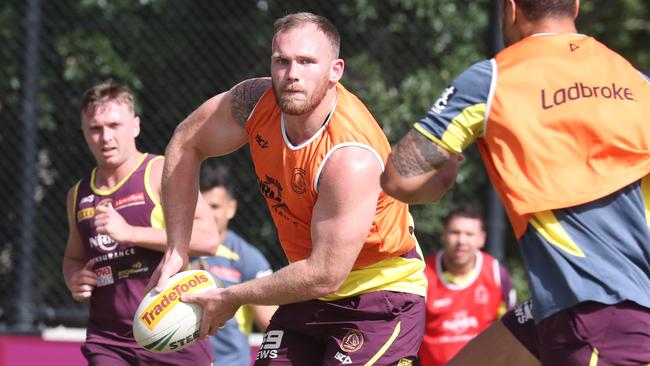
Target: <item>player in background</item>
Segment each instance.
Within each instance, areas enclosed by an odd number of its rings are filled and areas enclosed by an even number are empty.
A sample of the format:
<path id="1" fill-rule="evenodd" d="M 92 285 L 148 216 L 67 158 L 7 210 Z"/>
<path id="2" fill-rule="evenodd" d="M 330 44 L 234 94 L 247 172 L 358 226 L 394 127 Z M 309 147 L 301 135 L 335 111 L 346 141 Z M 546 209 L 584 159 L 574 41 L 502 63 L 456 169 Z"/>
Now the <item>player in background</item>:
<path id="1" fill-rule="evenodd" d="M 159 288 L 188 261 L 186 251 L 192 202 L 198 194 L 195 185 L 200 162 L 209 156 L 224 155 L 248 143 L 261 192 L 266 200 L 289 264 L 270 275 L 226 288 L 184 297 L 188 301 L 199 301 L 204 307 L 200 335 L 212 334 L 244 304 L 280 305 L 272 318 L 257 356 L 256 365 L 314 365 L 415 364 L 423 333 L 426 280 L 407 205 L 388 196 L 380 190 L 379 178 L 390 149 L 383 131 L 364 105 L 339 82 L 343 74 L 344 62 L 339 56 L 340 36 L 329 19 L 309 13 L 295 13 L 276 20 L 271 53 L 271 78 L 249 79 L 208 100 L 178 126 L 167 149 L 163 183 L 163 196 L 167 205 L 169 248 L 160 267 Z"/>
<path id="2" fill-rule="evenodd" d="M 478 208 L 467 204 L 461 204 L 451 209 L 445 218 L 442 234 L 442 249 L 426 258 L 426 267 L 425 271 L 428 281 L 426 322 L 424 338 L 419 351 L 419 357 L 421 364 L 429 366 L 443 366 L 469 341 L 516 305 L 516 295 L 508 271 L 493 257 L 481 251 L 485 243 L 486 236 L 482 214 Z"/>
<path id="3" fill-rule="evenodd" d="M 228 224 L 237 212 L 238 204 L 230 175 L 225 165 L 203 162 L 200 178 L 200 191 L 211 210 L 222 241 L 215 255 L 196 258 L 191 263 L 192 267 L 206 270 L 218 276 L 226 287 L 268 275 L 272 272 L 269 263 L 259 250 L 228 228 Z M 225 326 L 215 335 L 210 338 L 216 365 L 243 366 L 250 365 L 251 350 L 248 338 L 253 329 L 253 322 L 262 333 L 268 327 L 271 317 L 276 310 L 277 306 L 243 305 L 237 311 L 234 317 L 225 322 Z"/>
<path id="4" fill-rule="evenodd" d="M 650 82 L 624 59 L 591 37 L 577 33 L 574 22 L 579 8 L 578 0 L 501 0 L 502 29 L 506 46 L 494 59 L 476 63 L 458 76 L 435 103 L 429 112 L 395 147 L 382 177 L 382 185 L 386 192 L 407 202 L 436 201 L 453 182 L 459 155 L 466 146 L 476 141 L 490 178 L 504 205 L 520 245 L 531 285 L 540 358 L 543 365 L 632 364 L 647 365 L 650 360 L 650 236 L 644 200 L 650 190 L 640 179 L 650 173 Z"/>
<path id="5" fill-rule="evenodd" d="M 498 321 L 492 323 L 489 327 L 467 343 L 445 366 L 453 366 L 480 365 L 485 366 L 536 366 L 540 365 L 538 346 L 537 332 L 532 315 L 532 300 L 527 300 L 508 312 Z"/>
<path id="6" fill-rule="evenodd" d="M 153 353 L 139 346 L 133 338 L 132 321 L 151 275 L 161 259 L 166 248 L 166 238 L 161 202 L 161 179 L 163 160 L 161 156 L 141 152 L 137 149 L 135 140 L 140 131 L 140 118 L 135 114 L 133 93 L 125 86 L 109 79 L 88 89 L 81 99 L 81 126 L 85 140 L 98 165 L 67 192 L 67 206 L 69 228 L 68 239 L 63 260 L 63 273 L 66 284 L 73 298 L 78 301 L 91 300 L 86 339 L 81 349 L 89 365 L 177 365 L 181 364 L 210 365 L 212 358 L 208 342 L 199 342 L 181 351 L 169 354 Z M 196 255 L 214 253 L 219 242 L 217 230 L 207 205 L 199 197 L 196 211 L 192 215 L 193 229 L 188 251 Z"/>

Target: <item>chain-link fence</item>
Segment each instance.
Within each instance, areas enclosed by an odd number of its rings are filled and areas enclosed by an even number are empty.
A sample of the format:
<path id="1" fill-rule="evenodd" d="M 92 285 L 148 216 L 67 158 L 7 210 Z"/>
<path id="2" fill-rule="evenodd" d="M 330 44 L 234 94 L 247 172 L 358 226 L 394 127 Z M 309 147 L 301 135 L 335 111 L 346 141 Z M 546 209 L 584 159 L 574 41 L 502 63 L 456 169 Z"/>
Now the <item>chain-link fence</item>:
<path id="1" fill-rule="evenodd" d="M 342 56 L 349 61 L 344 82 L 374 104 L 374 112 L 389 111 L 401 121 L 411 122 L 415 114 L 401 102 L 400 89 L 407 88 L 414 100 L 425 92 L 427 96 L 416 113 L 422 112 L 443 83 L 436 74 L 448 62 L 433 55 L 449 46 L 453 40 L 450 36 L 430 44 L 426 33 L 407 38 L 402 36 L 432 27 L 446 27 L 445 21 L 430 25 L 431 14 L 416 14 L 424 7 L 395 1 L 373 6 L 347 1 L 317 2 L 225 1 L 110 1 L 94 0 L 62 1 L 6 1 L 0 17 L 4 25 L 0 27 L 2 72 L 0 79 L 0 136 L 3 152 L 0 181 L 2 201 L 0 268 L 1 319 L 5 326 L 30 330 L 33 326 L 50 323 L 83 324 L 85 308 L 72 300 L 63 282 L 61 264 L 67 236 L 65 200 L 67 190 L 94 165 L 79 128 L 79 96 L 92 84 L 109 77 L 125 82 L 135 90 L 143 128 L 138 143 L 142 151 L 162 153 L 176 125 L 202 101 L 248 77 L 268 75 L 272 26 L 275 19 L 292 11 L 306 10 L 327 16 L 339 27 L 342 35 Z M 241 208 L 230 226 L 257 246 L 276 269 L 285 264 L 269 214 L 260 195 L 246 148 L 222 160 L 232 169 Z M 467 40 L 485 31 L 486 19 L 483 15 Z M 465 8 L 482 15 L 486 1 Z M 418 73 L 434 82 L 420 83 L 414 76 Z M 401 131 L 407 129 L 394 123 L 385 125 Z M 427 70 L 424 65 L 432 60 L 434 67 Z M 436 13 L 454 10 L 430 9 Z M 480 47 L 471 54 L 481 54 Z M 403 108 L 395 114 L 393 108 Z"/>
<path id="2" fill-rule="evenodd" d="M 361 97 L 378 119 L 391 140 L 403 134 L 430 105 L 451 77 L 467 65 L 486 56 L 490 37 L 488 29 L 490 0 L 464 1 L 441 0 L 333 1 L 209 0 L 175 1 L 167 0 L 5 0 L 0 10 L 0 144 L 2 151 L 0 166 L 0 288 L 0 324 L 6 329 L 32 330 L 47 323 L 83 324 L 86 309 L 71 299 L 61 276 L 61 263 L 67 236 L 65 200 L 67 190 L 94 165 L 80 130 L 78 103 L 84 89 L 110 76 L 130 85 L 135 91 L 143 128 L 138 141 L 141 150 L 161 154 L 177 124 L 203 101 L 248 77 L 268 75 L 273 20 L 288 13 L 305 9 L 328 17 L 338 26 L 342 37 L 342 57 L 347 61 L 343 83 Z M 231 227 L 258 247 L 276 268 L 286 264 L 250 164 L 247 147 L 222 159 L 232 169 L 240 205 Z M 478 164 L 466 164 L 459 178 L 458 188 L 443 202 L 434 207 L 414 209 L 420 240 L 426 252 L 432 248 L 440 216 L 453 200 L 483 200 L 486 177 Z"/>

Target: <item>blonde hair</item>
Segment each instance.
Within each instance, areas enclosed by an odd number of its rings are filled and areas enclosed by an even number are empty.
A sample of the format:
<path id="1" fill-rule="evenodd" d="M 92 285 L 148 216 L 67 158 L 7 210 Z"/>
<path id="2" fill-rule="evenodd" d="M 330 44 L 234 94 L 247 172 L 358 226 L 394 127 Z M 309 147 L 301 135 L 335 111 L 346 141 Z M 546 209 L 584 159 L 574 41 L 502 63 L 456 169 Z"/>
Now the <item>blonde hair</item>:
<path id="1" fill-rule="evenodd" d="M 307 12 L 300 12 L 287 15 L 275 21 L 273 38 L 275 41 L 275 36 L 279 33 L 285 31 L 307 24 L 315 24 L 319 30 L 323 32 L 331 43 L 333 58 L 338 58 L 340 49 L 340 36 L 337 29 L 330 20 L 322 16 Z"/>
<path id="2" fill-rule="evenodd" d="M 116 101 L 128 105 L 132 112 L 135 110 L 135 99 L 132 91 L 125 85 L 119 83 L 111 79 L 109 79 L 93 86 L 86 91 L 81 98 L 80 109 L 81 114 L 92 111 L 98 106 L 110 101 Z"/>

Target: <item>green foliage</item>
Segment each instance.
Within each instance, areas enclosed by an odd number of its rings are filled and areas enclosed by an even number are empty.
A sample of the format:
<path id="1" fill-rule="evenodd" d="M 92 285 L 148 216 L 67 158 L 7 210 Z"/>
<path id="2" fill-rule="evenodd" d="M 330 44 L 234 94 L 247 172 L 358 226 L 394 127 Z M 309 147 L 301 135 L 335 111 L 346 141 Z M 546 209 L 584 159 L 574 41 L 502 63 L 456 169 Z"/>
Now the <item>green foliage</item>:
<path id="1" fill-rule="evenodd" d="M 354 27 L 343 35 L 343 55 L 347 61 L 346 75 L 342 81 L 362 99 L 380 122 L 390 141 L 395 142 L 409 130 L 416 121 L 423 117 L 440 93 L 458 73 L 471 64 L 487 57 L 488 1 L 461 2 L 449 0 L 393 0 L 385 2 L 358 0 L 351 4 L 343 4 L 339 9 L 341 13 L 354 19 Z M 483 197 L 476 197 L 487 180 L 476 153 L 470 152 L 460 172 L 457 186 L 437 204 L 411 207 L 416 224 L 416 232 L 425 252 L 433 252 L 441 227 L 441 219 L 455 202 L 471 202 L 483 206 Z M 346 42 L 365 35 L 372 41 L 362 49 L 346 47 Z"/>
<path id="2" fill-rule="evenodd" d="M 490 0 L 461 1 L 453 0 L 333 0 L 325 2 L 250 0 L 197 0 L 184 2 L 167 0 L 41 0 L 42 18 L 39 47 L 38 139 L 39 161 L 49 162 L 39 170 L 36 234 L 38 251 L 45 255 L 35 258 L 36 277 L 49 279 L 41 287 L 62 282 L 50 273 L 60 273 L 60 259 L 66 242 L 65 192 L 92 164 L 79 130 L 78 99 L 84 90 L 101 79 L 113 77 L 129 84 L 136 92 L 143 123 L 139 142 L 144 150 L 161 153 L 177 124 L 202 101 L 249 77 L 268 75 L 271 34 L 274 20 L 290 12 L 304 10 L 322 14 L 333 20 L 342 34 L 342 57 L 347 61 L 343 83 L 363 100 L 378 120 L 393 144 L 427 111 L 443 89 L 467 66 L 488 56 Z M 25 67 L 27 1 L 5 0 L 0 10 L 0 138 L 6 158 L 0 166 L 5 173 L 0 180 L 1 216 L 6 218 L 0 225 L 1 254 L 4 274 L 13 271 L 10 267 L 23 243 L 17 243 L 19 223 L 22 217 L 20 197 L 23 142 L 23 106 Z M 595 36 L 623 55 L 646 74 L 650 74 L 650 50 L 646 47 L 650 34 L 650 3 L 645 0 L 583 0 L 578 30 Z M 241 209 L 232 226 L 261 248 L 277 269 L 283 263 L 275 232 L 258 189 L 247 151 L 244 149 L 226 160 L 235 170 Z M 436 246 L 442 218 L 454 202 L 470 202 L 485 207 L 487 180 L 476 149 L 471 147 L 465 154 L 466 158 L 453 189 L 439 203 L 412 207 L 418 238 L 426 253 L 431 253 Z M 516 245 L 510 234 L 506 260 L 521 298 L 527 297 L 526 281 Z M 41 294 L 47 304 L 74 306 L 67 295 L 50 292 Z"/>
<path id="3" fill-rule="evenodd" d="M 62 76 L 64 80 L 74 82 L 84 82 L 90 79 L 106 77 L 116 77 L 122 80 L 130 80 L 134 88 L 142 86 L 132 67 L 114 48 L 110 38 L 105 35 L 92 33 L 82 30 L 73 30 L 70 32 L 62 35 L 56 40 L 55 47 L 59 57 L 64 61 Z"/>
<path id="4" fill-rule="evenodd" d="M 531 294 L 530 289 L 528 283 L 528 279 L 526 270 L 522 262 L 517 258 L 506 258 L 505 265 L 508 269 L 510 273 L 512 282 L 517 294 L 518 304 L 530 298 Z"/>
<path id="5" fill-rule="evenodd" d="M 578 18 L 577 24 L 580 32 L 594 36 L 625 57 L 642 72 L 650 75 L 650 50 L 647 46 L 650 35 L 650 2 L 642 0 L 592 0 L 583 2 L 581 9 L 581 14 Z"/>

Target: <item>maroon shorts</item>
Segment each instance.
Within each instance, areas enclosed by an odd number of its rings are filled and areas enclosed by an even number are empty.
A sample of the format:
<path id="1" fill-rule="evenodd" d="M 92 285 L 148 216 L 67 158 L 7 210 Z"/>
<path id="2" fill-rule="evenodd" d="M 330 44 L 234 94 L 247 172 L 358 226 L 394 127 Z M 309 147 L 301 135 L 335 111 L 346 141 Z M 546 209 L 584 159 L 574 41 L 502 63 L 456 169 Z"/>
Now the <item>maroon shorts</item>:
<path id="1" fill-rule="evenodd" d="M 315 300 L 280 306 L 272 318 L 256 357 L 255 366 L 270 365 L 362 365 L 374 362 L 373 365 L 397 365 L 404 366 L 417 365 L 417 354 L 424 332 L 425 306 L 424 297 L 411 294 L 386 291 L 379 291 L 330 302 Z"/>
<path id="2" fill-rule="evenodd" d="M 208 366 L 213 365 L 213 359 L 209 343 L 203 341 L 177 352 L 163 353 L 155 353 L 140 347 L 125 347 L 95 343 L 84 343 L 81 348 L 82 353 L 88 362 L 88 366 L 170 366 L 185 365 Z"/>
<path id="3" fill-rule="evenodd" d="M 573 307 L 559 312 L 544 320 L 537 325 L 537 333 L 539 340 L 539 354 L 543 365 L 596 365 L 600 366 L 621 365 L 650 365 L 650 309 L 642 307 L 632 302 L 624 302 L 613 305 L 607 305 L 595 302 L 584 302 Z"/>
<path id="4" fill-rule="evenodd" d="M 501 319 L 501 321 L 504 325 L 523 346 L 533 355 L 539 360 L 537 329 L 534 322 L 532 312 L 532 300 L 529 299 L 525 302 L 518 305 L 513 309 L 507 312 Z"/>

